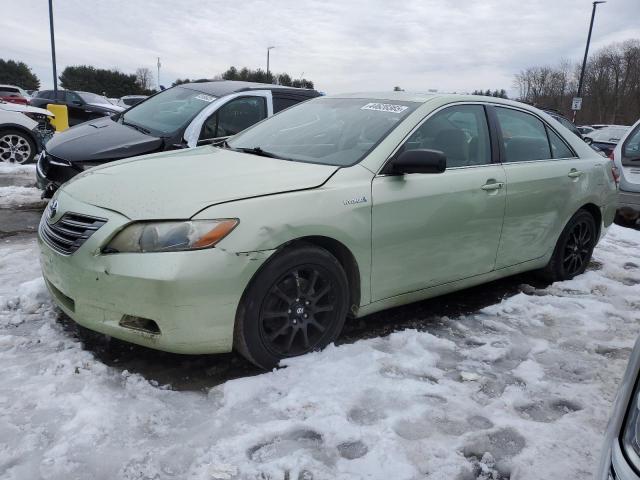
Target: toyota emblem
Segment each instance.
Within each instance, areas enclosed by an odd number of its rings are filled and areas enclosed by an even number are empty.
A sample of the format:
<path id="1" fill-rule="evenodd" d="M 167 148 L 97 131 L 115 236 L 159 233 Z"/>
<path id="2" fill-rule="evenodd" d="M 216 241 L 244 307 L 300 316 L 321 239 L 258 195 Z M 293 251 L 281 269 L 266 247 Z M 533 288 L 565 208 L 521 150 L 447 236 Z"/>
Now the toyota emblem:
<path id="1" fill-rule="evenodd" d="M 58 202 L 59 201 L 55 200 L 50 203 L 49 208 L 48 214 L 48 218 L 51 219 L 56 215 L 58 207 Z"/>

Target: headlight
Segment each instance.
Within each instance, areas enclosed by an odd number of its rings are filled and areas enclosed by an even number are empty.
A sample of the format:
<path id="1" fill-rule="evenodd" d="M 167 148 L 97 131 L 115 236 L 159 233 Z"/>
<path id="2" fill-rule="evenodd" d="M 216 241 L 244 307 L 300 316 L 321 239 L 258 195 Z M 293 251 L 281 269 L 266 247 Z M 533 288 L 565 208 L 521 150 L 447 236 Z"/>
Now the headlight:
<path id="1" fill-rule="evenodd" d="M 151 222 L 136 222 L 126 227 L 113 238 L 103 250 L 103 253 L 135 253 L 158 252 L 170 252 L 211 248 L 230 233 L 239 223 L 239 219 L 220 219 L 217 220 L 171 221 Z"/>
<path id="2" fill-rule="evenodd" d="M 627 417 L 624 426 L 622 438 L 622 445 L 626 455 L 637 471 L 640 471 L 640 423 L 638 389 L 636 388 L 634 392 L 627 413 Z"/>

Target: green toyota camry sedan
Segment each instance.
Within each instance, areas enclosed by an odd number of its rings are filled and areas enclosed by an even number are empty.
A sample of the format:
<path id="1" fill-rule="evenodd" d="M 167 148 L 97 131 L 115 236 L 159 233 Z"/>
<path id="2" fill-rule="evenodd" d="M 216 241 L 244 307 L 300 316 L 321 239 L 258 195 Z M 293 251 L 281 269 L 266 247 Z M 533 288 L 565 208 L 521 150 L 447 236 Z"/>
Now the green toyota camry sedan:
<path id="1" fill-rule="evenodd" d="M 59 307 L 79 324 L 98 332 L 155 349 L 188 354 L 227 352 L 234 348 L 263 369 L 275 367 L 281 359 L 323 348 L 337 338 L 347 317 L 357 317 L 529 270 L 541 270 L 551 279 L 566 280 L 584 272 L 596 244 L 614 218 L 618 198 L 611 164 L 547 114 L 520 103 L 488 97 L 392 92 L 321 97 L 285 110 L 219 145 L 143 156 L 88 170 L 63 186 L 50 203 L 39 225 L 40 258 L 46 284 Z"/>

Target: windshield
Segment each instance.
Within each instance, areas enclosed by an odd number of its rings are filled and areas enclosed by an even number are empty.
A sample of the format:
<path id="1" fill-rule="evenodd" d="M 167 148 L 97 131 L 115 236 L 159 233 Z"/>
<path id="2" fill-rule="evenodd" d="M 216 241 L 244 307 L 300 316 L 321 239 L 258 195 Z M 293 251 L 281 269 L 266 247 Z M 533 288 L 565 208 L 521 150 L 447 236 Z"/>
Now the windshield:
<path id="1" fill-rule="evenodd" d="M 173 87 L 162 92 L 133 107 L 120 117 L 120 122 L 143 128 L 156 135 L 163 136 L 169 136 L 177 132 L 184 127 L 203 109 L 217 98 L 199 91 L 181 87 Z"/>
<path id="2" fill-rule="evenodd" d="M 352 165 L 358 162 L 395 128 L 405 117 L 420 104 L 412 102 L 377 100 L 357 98 L 317 98 L 290 108 L 233 137 L 228 143 L 231 148 L 264 154 L 290 160 L 340 166 Z"/>
<path id="3" fill-rule="evenodd" d="M 76 93 L 87 103 L 102 104 L 108 104 L 110 103 L 106 97 L 96 94 L 88 92 L 77 91 Z"/>

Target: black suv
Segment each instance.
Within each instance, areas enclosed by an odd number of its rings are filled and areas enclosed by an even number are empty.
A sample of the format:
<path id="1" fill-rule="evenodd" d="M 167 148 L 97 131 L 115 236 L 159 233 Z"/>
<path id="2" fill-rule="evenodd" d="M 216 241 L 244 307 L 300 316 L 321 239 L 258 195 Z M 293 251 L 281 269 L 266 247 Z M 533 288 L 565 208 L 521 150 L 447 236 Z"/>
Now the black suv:
<path id="1" fill-rule="evenodd" d="M 221 141 L 286 108 L 320 95 L 317 91 L 267 84 L 233 81 L 212 81 L 207 82 L 182 84 L 160 92 L 119 114 L 84 123 L 54 136 L 46 145 L 38 160 L 37 169 L 38 186 L 45 191 L 43 197 L 50 197 L 61 184 L 88 168 L 105 163 L 134 156 L 181 148 L 189 148 Z"/>
<path id="2" fill-rule="evenodd" d="M 72 126 L 91 120 L 115 114 L 124 109 L 109 102 L 106 97 L 88 92 L 64 90 L 58 89 L 57 94 L 57 98 L 54 90 L 48 90 L 38 91 L 37 96 L 30 98 L 30 104 L 35 107 L 44 108 L 49 104 L 61 104 L 67 106 L 69 119 L 69 125 Z"/>

